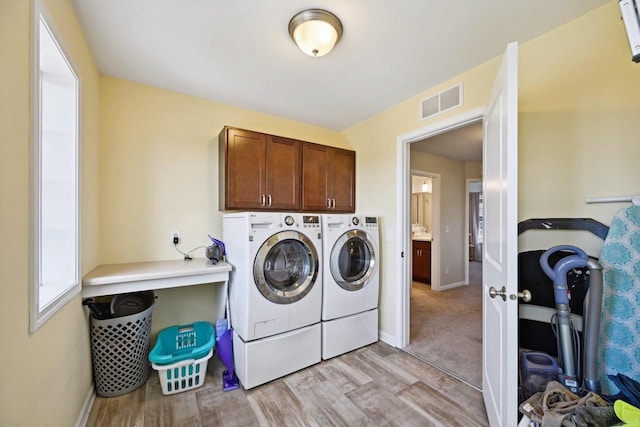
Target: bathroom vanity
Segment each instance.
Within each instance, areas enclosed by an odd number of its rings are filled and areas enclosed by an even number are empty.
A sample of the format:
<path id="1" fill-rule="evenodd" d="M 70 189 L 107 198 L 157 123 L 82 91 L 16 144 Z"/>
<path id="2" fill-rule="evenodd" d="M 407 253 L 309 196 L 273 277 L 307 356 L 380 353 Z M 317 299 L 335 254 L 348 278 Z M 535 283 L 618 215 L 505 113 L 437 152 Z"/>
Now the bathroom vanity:
<path id="1" fill-rule="evenodd" d="M 431 238 L 413 238 L 412 243 L 412 262 L 413 266 L 412 271 L 412 277 L 413 281 L 416 281 L 429 284 L 431 283 Z"/>

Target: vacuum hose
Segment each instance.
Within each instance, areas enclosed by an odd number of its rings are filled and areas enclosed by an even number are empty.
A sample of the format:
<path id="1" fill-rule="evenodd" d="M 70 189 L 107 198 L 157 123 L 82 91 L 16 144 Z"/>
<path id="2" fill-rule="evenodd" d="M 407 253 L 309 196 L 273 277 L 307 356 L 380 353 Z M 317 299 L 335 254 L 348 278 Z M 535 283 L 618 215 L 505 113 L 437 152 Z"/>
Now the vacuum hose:
<path id="1" fill-rule="evenodd" d="M 566 387 L 574 392 L 578 392 L 578 381 L 575 363 L 574 349 L 571 328 L 569 298 L 567 282 L 567 273 L 575 268 L 586 268 L 589 258 L 583 250 L 574 246 L 566 245 L 560 245 L 549 249 L 543 253 L 540 259 L 540 263 L 541 267 L 547 276 L 553 281 L 554 297 L 556 305 L 558 334 L 559 342 L 559 354 L 563 371 L 563 376 L 561 380 Z M 560 259 L 552 269 L 549 264 L 549 255 L 559 251 L 567 251 L 575 253 Z"/>

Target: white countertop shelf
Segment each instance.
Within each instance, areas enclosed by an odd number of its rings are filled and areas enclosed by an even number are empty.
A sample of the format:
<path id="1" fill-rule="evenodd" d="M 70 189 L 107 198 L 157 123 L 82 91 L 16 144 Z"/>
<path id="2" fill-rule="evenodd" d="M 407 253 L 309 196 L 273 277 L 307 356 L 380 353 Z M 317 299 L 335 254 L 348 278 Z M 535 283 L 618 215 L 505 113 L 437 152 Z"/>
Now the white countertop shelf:
<path id="1" fill-rule="evenodd" d="M 228 282 L 229 273 L 232 269 L 231 265 L 225 262 L 214 264 L 206 258 L 198 258 L 189 261 L 181 260 L 158 261 L 150 262 L 100 265 L 83 277 L 82 290 L 83 298 L 142 291 L 147 290 L 153 290 L 220 282 Z"/>

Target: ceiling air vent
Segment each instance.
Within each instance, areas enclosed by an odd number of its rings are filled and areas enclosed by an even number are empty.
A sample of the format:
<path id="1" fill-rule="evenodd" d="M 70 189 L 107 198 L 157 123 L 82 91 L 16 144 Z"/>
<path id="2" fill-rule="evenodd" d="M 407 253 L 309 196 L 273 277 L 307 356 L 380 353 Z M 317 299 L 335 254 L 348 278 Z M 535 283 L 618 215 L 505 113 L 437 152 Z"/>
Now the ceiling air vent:
<path id="1" fill-rule="evenodd" d="M 459 82 L 459 84 L 451 88 L 441 92 L 429 98 L 422 101 L 421 106 L 421 117 L 423 120 L 443 112 L 462 105 L 463 91 L 463 84 Z"/>

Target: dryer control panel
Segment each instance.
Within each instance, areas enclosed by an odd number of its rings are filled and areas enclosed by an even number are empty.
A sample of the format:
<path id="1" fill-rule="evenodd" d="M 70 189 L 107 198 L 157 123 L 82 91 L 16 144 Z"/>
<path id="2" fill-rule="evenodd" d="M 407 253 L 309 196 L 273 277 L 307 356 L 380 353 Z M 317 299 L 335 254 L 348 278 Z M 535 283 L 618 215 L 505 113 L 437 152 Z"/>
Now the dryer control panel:
<path id="1" fill-rule="evenodd" d="M 360 227 L 377 229 L 378 227 L 378 217 L 370 217 L 366 216 L 368 217 L 364 217 L 364 223 Z"/>

